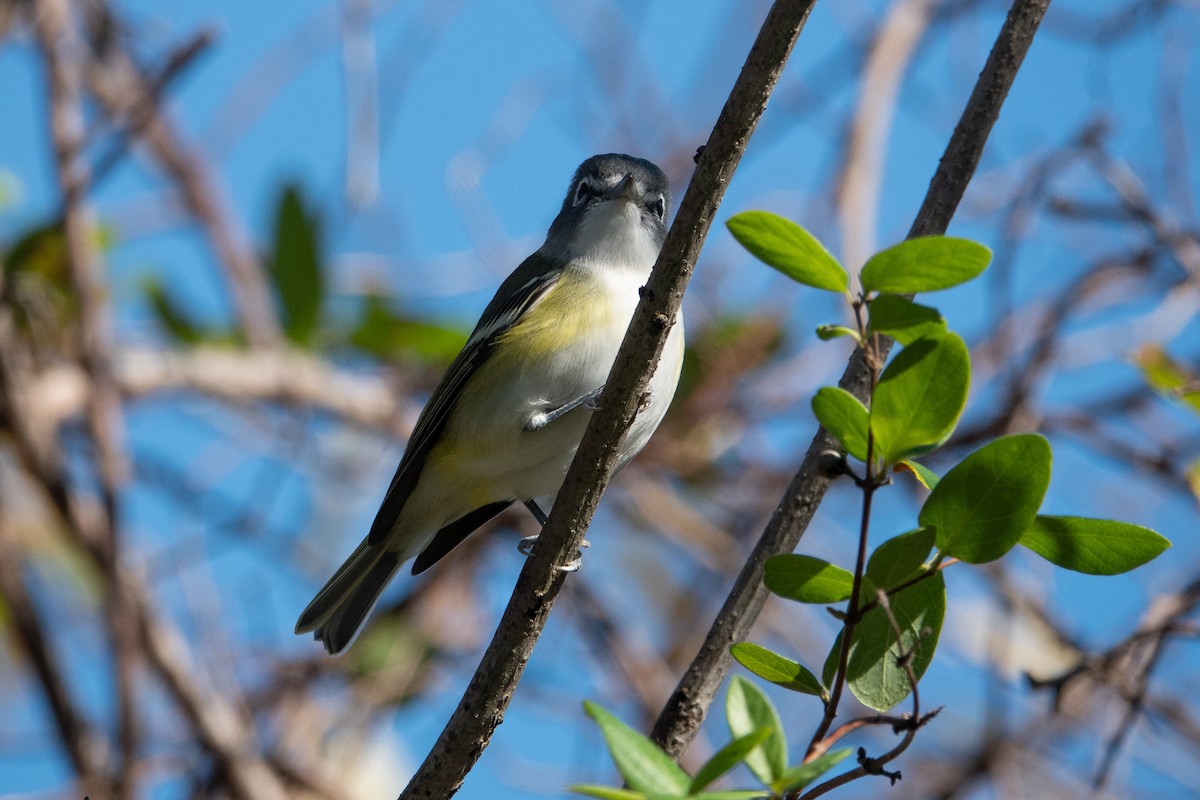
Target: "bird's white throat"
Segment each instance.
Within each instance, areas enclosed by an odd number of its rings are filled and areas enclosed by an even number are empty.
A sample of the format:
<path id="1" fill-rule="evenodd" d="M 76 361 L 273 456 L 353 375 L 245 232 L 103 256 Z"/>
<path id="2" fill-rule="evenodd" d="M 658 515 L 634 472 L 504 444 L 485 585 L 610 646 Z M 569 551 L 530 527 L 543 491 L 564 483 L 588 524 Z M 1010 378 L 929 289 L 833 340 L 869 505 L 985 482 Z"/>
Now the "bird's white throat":
<path id="1" fill-rule="evenodd" d="M 624 268 L 647 276 L 657 258 L 659 248 L 652 231 L 643 219 L 641 209 L 635 204 L 624 199 L 618 199 L 598 204 L 583 217 L 568 247 L 568 259 L 607 269 Z"/>

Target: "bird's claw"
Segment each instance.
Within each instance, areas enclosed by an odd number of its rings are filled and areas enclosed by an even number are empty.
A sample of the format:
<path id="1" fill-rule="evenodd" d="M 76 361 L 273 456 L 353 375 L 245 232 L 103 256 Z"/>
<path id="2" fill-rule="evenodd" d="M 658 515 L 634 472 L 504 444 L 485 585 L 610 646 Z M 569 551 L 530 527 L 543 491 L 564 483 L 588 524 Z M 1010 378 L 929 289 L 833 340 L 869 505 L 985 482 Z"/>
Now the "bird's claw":
<path id="1" fill-rule="evenodd" d="M 603 390 L 603 385 L 558 407 L 549 406 L 531 415 L 524 425 L 525 432 L 534 432 L 545 427 L 550 423 L 578 407 L 582 407 L 593 411 L 599 408 L 597 401 Z"/>
<path id="2" fill-rule="evenodd" d="M 566 564 L 556 567 L 560 571 L 569 573 L 579 571 L 582 567 L 582 550 L 591 547 L 591 542 L 585 539 L 580 542 L 580 549 L 576 551 L 574 558 Z M 535 544 L 540 535 L 532 535 L 520 539 L 517 546 L 519 552 L 527 557 L 531 555 Z"/>

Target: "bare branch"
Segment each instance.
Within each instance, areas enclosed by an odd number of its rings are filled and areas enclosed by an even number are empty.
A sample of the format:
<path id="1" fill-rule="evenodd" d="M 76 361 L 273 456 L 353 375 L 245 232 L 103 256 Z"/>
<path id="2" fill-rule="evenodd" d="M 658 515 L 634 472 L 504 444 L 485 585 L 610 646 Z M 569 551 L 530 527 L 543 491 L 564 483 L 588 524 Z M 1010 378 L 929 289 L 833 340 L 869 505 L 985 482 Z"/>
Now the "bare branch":
<path id="1" fill-rule="evenodd" d="M 153 397 L 176 391 L 190 391 L 221 401 L 235 403 L 281 403 L 326 413 L 352 423 L 382 430 L 396 437 L 408 436 L 419 409 L 401 385 L 378 375 L 357 373 L 335 368 L 323 360 L 300 351 L 286 349 L 246 351 L 212 347 L 201 347 L 178 351 L 165 351 L 153 348 L 127 347 L 118 350 L 114 361 L 116 384 L 127 399 Z M 82 411 L 87 389 L 86 375 L 76 367 L 59 364 L 27 378 L 26 389 L 40 436 L 53 432 L 59 424 Z"/>
<path id="2" fill-rule="evenodd" d="M 344 188 L 347 201 L 353 209 L 363 209 L 374 205 L 379 196 L 379 175 L 380 143 L 375 40 L 370 26 L 372 15 L 371 3 L 366 0 L 341 0 L 341 46 L 340 51 L 345 91 L 345 128 L 347 137 Z"/>
<path id="3" fill-rule="evenodd" d="M 90 60 L 87 75 L 90 88 L 110 116 L 132 127 L 131 133 L 146 144 L 167 174 L 174 180 L 189 211 L 200 221 L 228 278 L 234 308 L 250 345 L 272 348 L 283 341 L 272 298 L 261 265 L 227 210 L 211 177 L 213 170 L 203 163 L 198 153 L 188 148 L 160 106 L 152 85 L 122 46 L 121 42 L 110 38 L 95 59 Z M 108 14 L 107 6 L 101 6 L 96 13 Z"/>
<path id="4" fill-rule="evenodd" d="M 613 468 L 620 440 L 633 419 L 679 307 L 682 294 L 721 199 L 812 6 L 812 0 L 778 0 L 771 9 L 704 150 L 625 339 L 605 386 L 605 403 L 591 421 L 534 552 L 526 564 L 495 635 L 452 718 L 401 797 L 445 799 L 455 793 L 500 723 L 565 575 L 556 569 L 577 549 Z"/>
<path id="5" fill-rule="evenodd" d="M 135 575 L 125 572 L 122 577 L 132 604 L 138 632 L 149 663 L 158 674 L 206 748 L 218 758 L 230 784 L 233 795 L 242 800 L 286 800 L 289 796 L 276 774 L 259 754 L 259 748 L 251 734 L 251 730 L 230 703 L 215 692 L 204 688 L 195 668 L 186 660 L 187 647 L 181 637 L 172 629 L 156 620 L 142 583 Z"/>
<path id="6" fill-rule="evenodd" d="M 802 463 L 712 625 L 702 647 L 660 715 L 651 737 L 671 755 L 678 757 L 693 738 L 731 664 L 730 645 L 745 639 L 769 595 L 761 580 L 767 558 L 795 550 L 830 482 L 820 469 L 821 453 L 837 444 L 822 430 L 818 430 Z M 909 237 L 943 233 L 976 168 L 989 133 L 1050 0 L 1018 0 L 1013 5 L 934 176 L 921 209 L 910 231 Z M 864 398 L 869 371 L 863 362 L 861 351 L 856 352 L 838 385 Z"/>
<path id="7" fill-rule="evenodd" d="M 884 173 L 884 163 L 891 125 L 902 78 L 940 0 L 901 0 L 892 5 L 880 26 L 862 74 L 862 87 L 852 124 L 838 200 L 838 211 L 842 228 L 843 260 L 851 270 L 859 268 L 876 249 L 877 206 Z"/>
<path id="8" fill-rule="evenodd" d="M 39 616 L 29 595 L 22 571 L 24 559 L 13 541 L 4 515 L 0 512 L 0 598 L 3 602 L 7 620 L 21 644 L 45 696 L 63 746 L 81 782 L 83 791 L 99 794 L 110 784 L 105 769 L 108 759 L 104 739 L 98 735 L 74 701 L 59 661 L 43 632 L 51 627 Z"/>
<path id="9" fill-rule="evenodd" d="M 89 432 L 95 446 L 107 534 L 100 565 L 107 578 L 106 619 L 116 664 L 115 673 L 119 756 L 112 793 L 118 797 L 132 796 L 133 766 L 139 743 L 138 716 L 133 685 L 136 655 L 121 583 L 117 578 L 119 553 L 117 498 L 129 471 L 122 445 L 124 436 L 120 400 L 113 378 L 110 356 L 112 333 L 103 278 L 94 248 L 87 201 L 90 173 L 83 154 L 84 125 L 82 103 L 82 74 L 87 55 L 72 21 L 70 5 L 64 0 L 40 0 L 36 7 L 35 28 L 46 62 L 49 81 L 51 132 L 62 199 L 62 216 L 70 281 L 79 302 L 80 355 L 88 380 L 86 407 Z"/>

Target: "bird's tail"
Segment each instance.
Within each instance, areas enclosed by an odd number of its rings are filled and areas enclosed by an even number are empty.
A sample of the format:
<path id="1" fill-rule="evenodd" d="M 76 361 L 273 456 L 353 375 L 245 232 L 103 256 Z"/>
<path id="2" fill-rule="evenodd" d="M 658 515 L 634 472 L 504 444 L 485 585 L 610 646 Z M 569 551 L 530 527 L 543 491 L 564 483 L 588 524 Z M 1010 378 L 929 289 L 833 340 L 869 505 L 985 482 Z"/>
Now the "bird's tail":
<path id="1" fill-rule="evenodd" d="M 402 554 L 379 545 L 371 545 L 364 541 L 339 568 L 304 610 L 296 623 L 295 632 L 299 634 L 313 631 L 315 639 L 320 640 L 330 654 L 338 654 L 351 643 L 388 582 L 405 559 Z"/>

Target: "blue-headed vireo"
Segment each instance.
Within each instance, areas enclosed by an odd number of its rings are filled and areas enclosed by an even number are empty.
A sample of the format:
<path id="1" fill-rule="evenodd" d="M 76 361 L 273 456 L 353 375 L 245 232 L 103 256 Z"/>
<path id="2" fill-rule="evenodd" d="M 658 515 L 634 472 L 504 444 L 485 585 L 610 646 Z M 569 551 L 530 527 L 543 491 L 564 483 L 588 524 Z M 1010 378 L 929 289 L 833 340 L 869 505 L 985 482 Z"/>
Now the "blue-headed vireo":
<path id="1" fill-rule="evenodd" d="M 391 577 L 404 562 L 415 557 L 413 575 L 428 569 L 477 528 L 515 502 L 523 502 L 544 523 L 545 517 L 537 503 L 551 500 L 560 488 L 621 343 L 644 284 L 664 242 L 671 198 L 666 176 L 654 163 L 624 154 L 597 155 L 581 163 L 543 245 L 503 281 L 459 355 L 453 361 L 423 409 L 368 535 L 299 616 L 295 633 L 313 632 L 331 654 L 347 648 Z M 648 403 L 640 410 L 620 449 L 618 469 L 642 449 L 666 413 L 678 381 L 684 350 L 682 324 L 676 320 L 650 386 Z"/>

